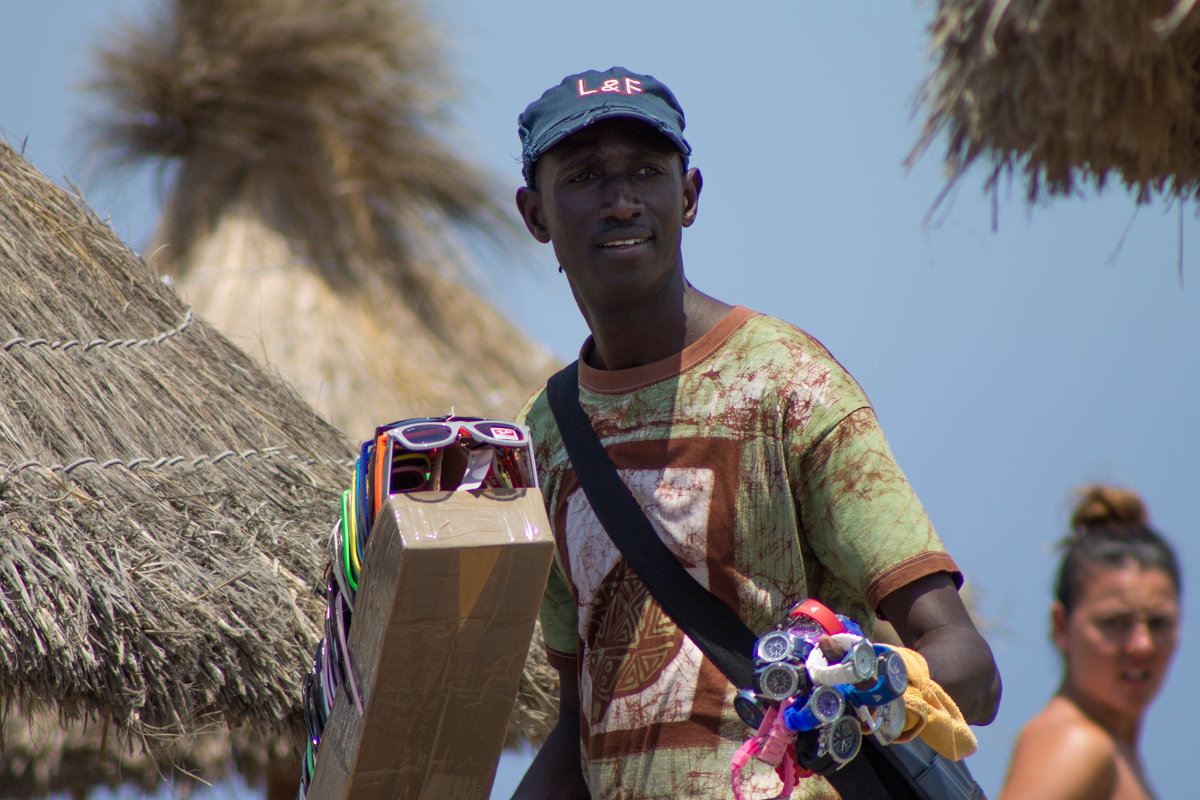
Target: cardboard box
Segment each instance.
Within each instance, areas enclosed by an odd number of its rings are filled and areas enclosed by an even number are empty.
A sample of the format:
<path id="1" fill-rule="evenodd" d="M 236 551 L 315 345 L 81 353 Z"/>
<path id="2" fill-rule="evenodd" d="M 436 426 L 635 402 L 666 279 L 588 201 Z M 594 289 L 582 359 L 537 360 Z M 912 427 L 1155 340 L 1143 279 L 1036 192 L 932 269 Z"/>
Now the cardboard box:
<path id="1" fill-rule="evenodd" d="M 323 733 L 308 799 L 376 800 L 488 800 L 553 553 L 553 541 L 540 490 L 518 489 L 477 492 L 422 492 L 392 495 L 381 510 L 368 542 L 348 641 L 366 712 L 362 716 L 340 689 Z"/>

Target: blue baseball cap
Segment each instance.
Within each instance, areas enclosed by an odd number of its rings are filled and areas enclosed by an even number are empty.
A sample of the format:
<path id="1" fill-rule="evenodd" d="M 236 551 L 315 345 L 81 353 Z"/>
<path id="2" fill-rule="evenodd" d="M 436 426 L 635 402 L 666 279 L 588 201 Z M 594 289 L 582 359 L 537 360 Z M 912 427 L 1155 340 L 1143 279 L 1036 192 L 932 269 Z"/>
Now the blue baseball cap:
<path id="1" fill-rule="evenodd" d="M 589 71 L 568 76 L 558 85 L 547 90 L 521 113 L 518 119 L 518 133 L 522 143 L 522 173 L 528 183 L 535 163 L 546 151 L 565 138 L 602 119 L 621 117 L 640 120 L 654 127 L 676 146 L 686 158 L 692 149 L 683 136 L 685 120 L 683 111 L 670 89 L 651 76 L 635 73 L 622 67 L 613 67 L 604 71 Z"/>

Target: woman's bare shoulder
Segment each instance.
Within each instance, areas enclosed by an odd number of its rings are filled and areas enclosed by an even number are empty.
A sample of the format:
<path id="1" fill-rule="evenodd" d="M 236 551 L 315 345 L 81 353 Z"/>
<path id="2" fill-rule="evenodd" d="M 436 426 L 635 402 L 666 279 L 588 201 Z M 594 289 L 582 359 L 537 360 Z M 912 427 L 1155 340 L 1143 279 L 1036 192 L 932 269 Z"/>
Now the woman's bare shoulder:
<path id="1" fill-rule="evenodd" d="M 1043 710 L 1026 724 L 1017 739 L 1001 799 L 1021 798 L 1025 800 L 1067 800 L 1111 797 L 1117 782 L 1117 751 L 1111 736 L 1070 703 L 1055 697 Z"/>

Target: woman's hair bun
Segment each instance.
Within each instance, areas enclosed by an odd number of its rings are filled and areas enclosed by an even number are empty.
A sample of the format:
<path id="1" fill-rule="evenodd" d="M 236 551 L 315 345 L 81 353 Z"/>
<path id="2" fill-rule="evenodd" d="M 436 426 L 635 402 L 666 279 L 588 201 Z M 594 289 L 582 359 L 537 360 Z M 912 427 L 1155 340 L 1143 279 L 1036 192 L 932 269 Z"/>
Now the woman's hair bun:
<path id="1" fill-rule="evenodd" d="M 1079 499 L 1071 517 L 1071 528 L 1076 535 L 1080 535 L 1092 529 L 1119 526 L 1142 527 L 1148 524 L 1148 514 L 1144 503 L 1139 495 L 1131 490 L 1101 485 L 1093 485 L 1078 490 Z"/>
<path id="2" fill-rule="evenodd" d="M 1070 612 L 1080 594 L 1087 567 L 1091 565 L 1121 567 L 1132 563 L 1147 569 L 1162 569 L 1169 575 L 1177 591 L 1181 590 L 1180 572 L 1177 558 L 1172 547 L 1160 534 L 1149 527 L 1147 508 L 1140 496 L 1132 490 L 1093 484 L 1074 491 L 1078 499 L 1070 519 L 1071 531 L 1059 544 L 1063 553 L 1055 586 L 1055 598 Z"/>

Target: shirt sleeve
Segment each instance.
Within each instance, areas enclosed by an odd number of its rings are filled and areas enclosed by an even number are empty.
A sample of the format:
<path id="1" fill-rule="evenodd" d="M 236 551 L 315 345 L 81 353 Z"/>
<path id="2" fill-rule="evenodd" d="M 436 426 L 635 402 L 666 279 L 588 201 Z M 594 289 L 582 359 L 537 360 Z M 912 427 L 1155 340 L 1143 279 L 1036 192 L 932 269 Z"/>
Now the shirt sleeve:
<path id="1" fill-rule="evenodd" d="M 574 595 L 562 571 L 557 552 L 549 573 L 540 613 L 548 664 L 561 671 L 576 669 L 578 660 L 578 618 Z"/>
<path id="2" fill-rule="evenodd" d="M 868 406 L 852 411 L 807 449 L 802 458 L 799 509 L 809 548 L 836 582 L 859 594 L 874 611 L 884 596 L 920 577 L 944 570 L 961 586 L 962 577 L 934 529 L 924 509 L 893 456 L 872 409 Z"/>

